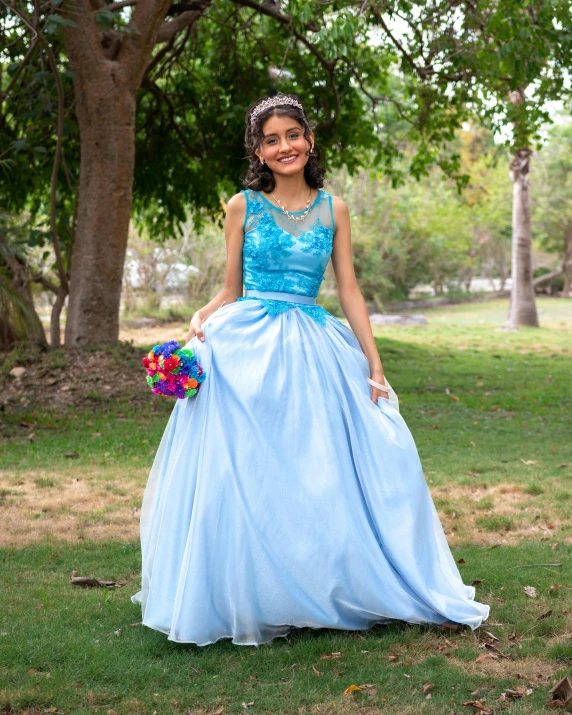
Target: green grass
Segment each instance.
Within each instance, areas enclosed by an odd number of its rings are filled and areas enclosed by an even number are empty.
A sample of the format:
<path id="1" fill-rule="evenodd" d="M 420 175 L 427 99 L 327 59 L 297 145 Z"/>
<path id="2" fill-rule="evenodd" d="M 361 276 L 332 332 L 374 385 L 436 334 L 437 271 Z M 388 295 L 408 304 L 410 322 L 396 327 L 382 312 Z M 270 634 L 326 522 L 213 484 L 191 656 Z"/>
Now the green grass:
<path id="1" fill-rule="evenodd" d="M 96 503 L 84 512 L 73 501 L 44 510 L 23 509 L 23 546 L 13 545 L 0 550 L 0 707 L 8 712 L 117 713 L 264 713 L 444 713 L 472 712 L 461 703 L 477 699 L 497 713 L 544 713 L 549 688 L 572 669 L 571 565 L 572 539 L 572 340 L 572 301 L 540 299 L 542 328 L 509 333 L 496 330 L 507 312 L 502 301 L 468 304 L 426 311 L 430 325 L 374 329 L 387 376 L 399 394 L 401 410 L 416 440 L 424 469 L 465 583 L 477 583 L 477 598 L 491 605 L 491 617 L 483 629 L 447 632 L 436 628 L 396 624 L 358 633 L 304 629 L 259 648 L 239 647 L 224 641 L 204 648 L 170 643 L 165 636 L 140 626 L 140 610 L 128 600 L 137 587 L 141 556 L 136 538 L 104 538 L 118 510 L 138 508 L 147 473 L 173 403 L 150 396 L 145 405 L 115 396 L 61 414 L 29 407 L 3 415 L 0 511 L 30 498 L 56 501 L 75 480 L 87 484 Z M 48 532 L 27 542 L 26 529 L 74 518 L 81 524 L 78 536 L 67 543 Z M 79 590 L 69 583 L 70 572 L 130 583 L 118 590 Z M 484 649 L 485 631 L 497 636 L 494 646 L 507 657 L 475 662 Z M 525 685 L 534 692 L 521 700 L 497 701 L 504 690 Z M 342 694 L 350 684 L 375 686 L 349 697 Z M 536 599 L 526 595 L 525 585 L 536 588 Z M 321 656 L 339 652 L 341 657 L 327 660 Z"/>
<path id="2" fill-rule="evenodd" d="M 11 586 L 3 593 L 0 638 L 3 687 L 0 695 L 14 707 L 44 709 L 55 707 L 64 712 L 89 713 L 96 708 L 113 709 L 118 713 L 187 712 L 190 708 L 224 706 L 226 713 L 243 712 L 242 702 L 254 702 L 252 712 L 293 713 L 318 703 L 348 704 L 342 691 L 351 684 L 374 684 L 378 694 L 367 701 L 387 712 L 402 712 L 404 705 L 416 708 L 410 712 L 452 712 L 478 688 L 496 686 L 485 702 L 491 703 L 505 689 L 527 682 L 515 674 L 528 669 L 528 661 L 535 663 L 529 678 L 564 676 L 572 660 L 572 642 L 550 643 L 565 628 L 570 592 L 560 589 L 550 596 L 550 585 L 572 582 L 569 545 L 556 552 L 546 543 L 525 543 L 517 549 L 511 547 L 489 550 L 467 547 L 454 554 L 465 562 L 461 567 L 466 583 L 479 578 L 478 596 L 493 605 L 491 625 L 486 628 L 500 639 L 495 646 L 508 657 L 511 672 L 497 674 L 473 664 L 483 650 L 478 641 L 479 631 L 443 632 L 436 628 L 394 624 L 359 633 L 303 630 L 258 648 L 238 647 L 224 641 L 204 648 L 170 643 L 163 635 L 140 626 L 140 610 L 130 602 L 139 568 L 139 550 L 136 544 L 114 543 L 72 545 L 40 544 L 21 550 L 7 550 L 2 553 L 3 582 Z M 76 589 L 70 585 L 69 575 L 73 569 L 100 577 L 135 581 L 116 591 Z M 525 704 L 540 711 L 547 696 L 548 684 L 537 685 Z M 510 568 L 521 563 L 551 563 L 557 560 L 565 567 Z M 535 586 L 539 597 L 532 599 L 523 592 L 526 585 Z M 430 702 L 422 694 L 422 685 L 433 682 Z M 341 651 L 340 659 L 324 660 L 321 656 Z M 359 694 L 352 699 L 360 702 L 366 696 Z M 519 640 L 509 640 L 514 629 Z M 517 708 L 510 712 L 535 712 Z"/>

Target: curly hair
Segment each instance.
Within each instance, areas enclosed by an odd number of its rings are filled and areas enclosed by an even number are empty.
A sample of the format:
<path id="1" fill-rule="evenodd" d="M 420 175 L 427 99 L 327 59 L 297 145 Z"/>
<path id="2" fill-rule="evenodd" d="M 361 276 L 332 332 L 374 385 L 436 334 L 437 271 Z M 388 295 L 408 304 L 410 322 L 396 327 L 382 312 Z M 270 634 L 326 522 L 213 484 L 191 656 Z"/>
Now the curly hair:
<path id="1" fill-rule="evenodd" d="M 256 154 L 263 138 L 263 126 L 271 116 L 290 117 L 299 123 L 303 128 L 306 139 L 310 142 L 310 134 L 314 126 L 308 119 L 304 110 L 290 104 L 286 104 L 268 108 L 260 112 L 251 123 L 250 118 L 253 111 L 266 97 L 257 99 L 249 108 L 246 115 L 245 146 L 250 163 L 242 183 L 247 188 L 268 193 L 275 189 L 275 179 L 273 173 L 266 164 L 262 164 Z M 325 169 L 320 166 L 322 154 L 318 146 L 314 143 L 313 153 L 309 155 L 308 160 L 304 168 L 304 177 L 309 187 L 317 189 L 324 187 Z M 277 95 L 278 98 L 283 96 L 285 100 L 294 99 L 301 103 L 296 95 L 291 94 L 287 95 Z"/>

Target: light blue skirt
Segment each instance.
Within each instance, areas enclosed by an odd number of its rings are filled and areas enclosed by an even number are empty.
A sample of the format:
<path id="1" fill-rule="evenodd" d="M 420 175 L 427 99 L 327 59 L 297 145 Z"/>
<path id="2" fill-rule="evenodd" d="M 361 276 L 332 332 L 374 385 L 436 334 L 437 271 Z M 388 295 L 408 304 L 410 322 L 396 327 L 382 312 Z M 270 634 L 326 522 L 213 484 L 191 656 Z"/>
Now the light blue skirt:
<path id="1" fill-rule="evenodd" d="M 459 623 L 476 629 L 489 614 L 489 606 L 476 602 L 474 587 L 463 584 L 428 489 L 413 438 L 401 415 L 395 392 L 372 403 L 368 362 L 353 332 L 328 313 L 325 328 L 297 307 L 271 316 L 262 302 L 248 299 L 223 306 L 204 323 L 205 343 L 194 337 L 188 344 L 208 374 L 196 397 L 176 402 L 155 458 L 145 492 L 141 514 L 142 588 L 131 600 L 142 605 L 144 625 L 167 634 L 171 641 L 208 645 L 226 637 L 241 645 L 258 645 L 287 634 L 294 627 L 362 629 L 395 619 L 418 624 Z"/>

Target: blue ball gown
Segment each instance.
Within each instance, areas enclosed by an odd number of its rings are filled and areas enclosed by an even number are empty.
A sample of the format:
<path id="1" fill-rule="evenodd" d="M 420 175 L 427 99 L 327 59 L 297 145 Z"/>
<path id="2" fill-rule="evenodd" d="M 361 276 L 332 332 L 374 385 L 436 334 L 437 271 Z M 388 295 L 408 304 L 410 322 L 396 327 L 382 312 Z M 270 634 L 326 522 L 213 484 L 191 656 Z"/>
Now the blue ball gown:
<path id="1" fill-rule="evenodd" d="M 413 438 L 400 413 L 396 393 L 372 403 L 368 362 L 353 332 L 315 301 L 330 256 L 335 230 L 331 196 L 321 189 L 305 219 L 294 224 L 260 192 L 247 190 L 244 229 L 243 266 L 246 295 L 216 310 L 203 325 L 205 342 L 193 337 L 188 344 L 207 373 L 196 397 L 176 401 L 154 460 L 141 511 L 142 589 L 131 599 L 142 606 L 143 624 L 166 634 L 171 641 L 207 645 L 226 638 L 239 645 L 259 645 L 301 627 L 356 630 L 396 620 L 419 624 L 459 623 L 476 629 L 489 614 L 489 607 L 474 600 L 476 588 L 463 584 L 427 486 Z"/>

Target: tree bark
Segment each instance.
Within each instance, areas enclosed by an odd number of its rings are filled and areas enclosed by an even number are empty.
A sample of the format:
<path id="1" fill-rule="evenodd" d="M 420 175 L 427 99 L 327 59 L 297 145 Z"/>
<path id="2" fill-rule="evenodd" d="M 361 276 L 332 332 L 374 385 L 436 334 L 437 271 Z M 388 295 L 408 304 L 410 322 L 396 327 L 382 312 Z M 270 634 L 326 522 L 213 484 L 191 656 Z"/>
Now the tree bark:
<path id="1" fill-rule="evenodd" d="M 60 286 L 56 294 L 56 298 L 52 307 L 50 322 L 50 344 L 52 348 L 57 348 L 61 346 L 61 337 L 60 316 L 68 293 L 64 287 Z"/>
<path id="2" fill-rule="evenodd" d="M 532 269 L 531 222 L 529 182 L 531 149 L 525 147 L 516 152 L 511 163 L 511 177 L 513 181 L 512 244 L 512 283 L 508 321 L 508 326 L 514 328 L 523 325 L 539 327 L 534 291 Z"/>
<path id="3" fill-rule="evenodd" d="M 569 297 L 572 286 L 572 224 L 567 223 L 564 230 L 564 246 L 562 267 L 564 275 L 563 297 Z"/>
<path id="4" fill-rule="evenodd" d="M 31 279 L 28 267 L 17 258 L 8 252 L 5 257 L 11 277 L 11 282 L 15 289 L 18 293 L 22 302 L 26 305 L 28 314 L 25 324 L 26 335 L 30 345 L 41 348 L 47 347 L 47 342 L 44 328 L 35 307 L 31 287 Z M 0 345 L 6 348 L 7 342 L 3 343 L 0 339 Z"/>
<path id="5" fill-rule="evenodd" d="M 95 20 L 95 13 L 104 4 L 98 0 L 80 0 L 68 15 L 76 26 L 63 28 L 64 41 L 73 73 L 74 90 L 81 145 L 81 158 L 76 231 L 72 257 L 72 270 L 65 336 L 65 346 L 74 347 L 90 344 L 109 344 L 117 341 L 119 332 L 119 313 L 123 271 L 131 210 L 135 152 L 135 128 L 136 96 L 155 43 L 158 30 L 172 0 L 139 0 L 134 10 L 130 27 L 133 33 L 118 34 L 112 31 L 104 32 Z"/>
<path id="6" fill-rule="evenodd" d="M 93 79 L 87 92 L 76 91 L 76 102 L 81 138 L 81 160 L 77 227 L 72 260 L 73 267 L 71 279 L 65 338 L 66 346 L 73 347 L 88 344 L 112 343 L 117 341 L 119 330 L 119 310 L 123 270 L 131 211 L 134 162 L 135 97 L 127 86 L 114 82 L 112 76 Z"/>

